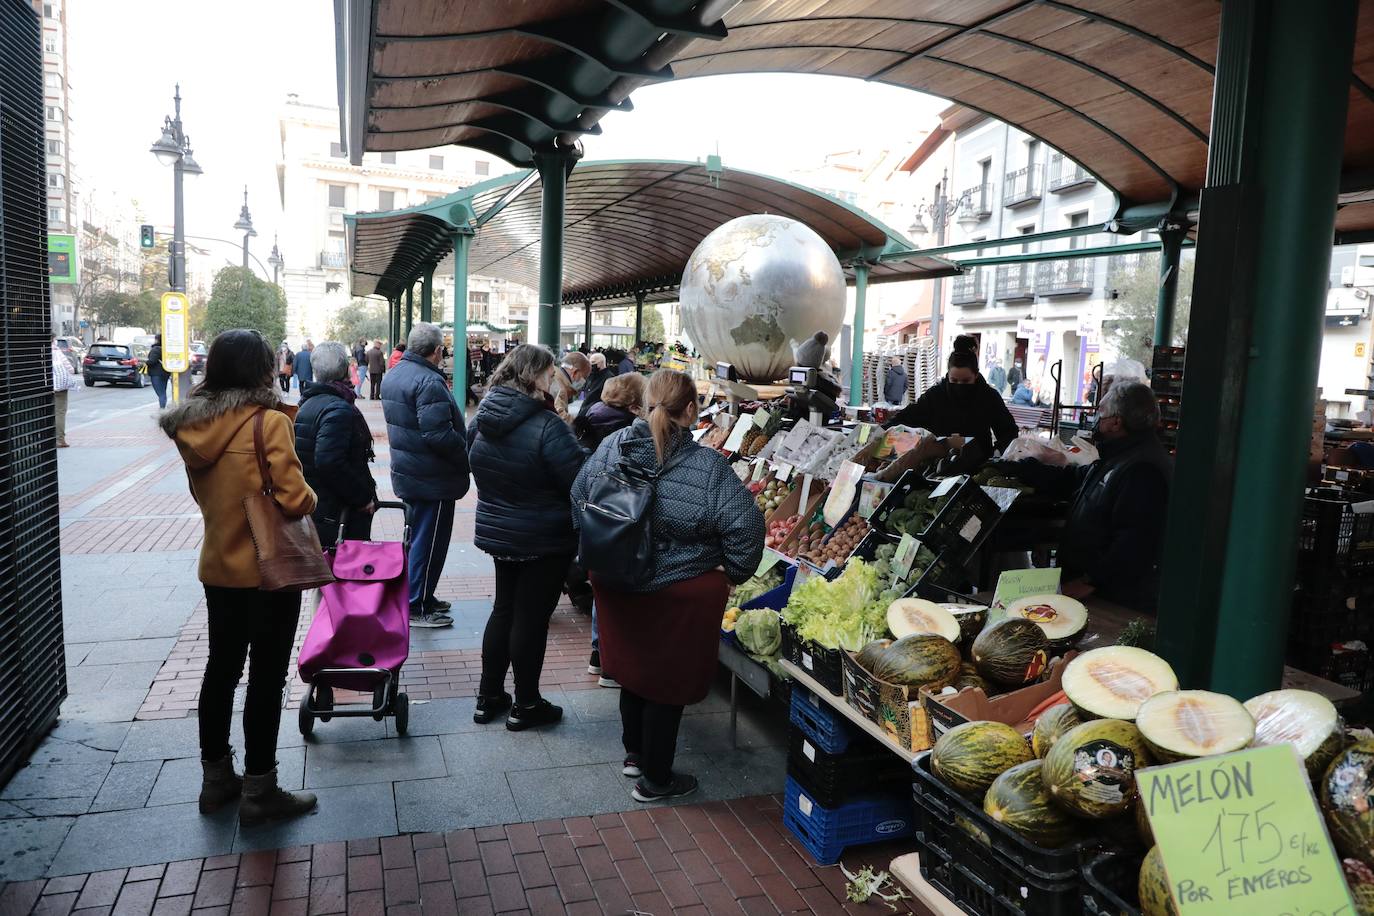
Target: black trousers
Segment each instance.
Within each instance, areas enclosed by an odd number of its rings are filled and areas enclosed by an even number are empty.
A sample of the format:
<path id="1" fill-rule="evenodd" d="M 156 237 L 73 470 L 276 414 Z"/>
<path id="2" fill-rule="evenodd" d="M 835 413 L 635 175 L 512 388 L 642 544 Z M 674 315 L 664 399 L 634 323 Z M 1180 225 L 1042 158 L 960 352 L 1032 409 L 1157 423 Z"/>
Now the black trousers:
<path id="1" fill-rule="evenodd" d="M 230 752 L 230 727 L 235 690 L 248 660 L 248 684 L 243 717 L 245 743 L 244 772 L 258 776 L 274 770 L 283 695 L 301 604 L 300 592 L 272 592 L 205 585 L 209 622 L 209 655 L 199 697 L 199 730 L 202 759 L 219 760 Z"/>
<path id="2" fill-rule="evenodd" d="M 368 379 L 370 383 L 370 390 L 369 399 L 376 400 L 380 398 L 380 393 L 383 374 L 382 372 L 373 373 L 369 372 Z"/>
<path id="3" fill-rule="evenodd" d="M 622 687 L 620 699 L 623 744 L 627 753 L 638 755 L 643 775 L 653 784 L 663 786 L 671 780 L 678 733 L 684 707 L 652 702 L 636 695 Z"/>
<path id="4" fill-rule="evenodd" d="M 290 388 L 291 376 L 288 374 L 282 374 L 278 373 L 278 381 L 283 393 L 288 393 Z"/>
<path id="5" fill-rule="evenodd" d="M 493 609 L 485 629 L 482 647 L 482 673 L 478 692 L 485 697 L 502 694 L 507 670 L 514 670 L 515 702 L 521 705 L 531 705 L 540 699 L 539 685 L 546 650 L 549 621 L 559 599 L 570 559 L 568 554 L 535 558 L 525 561 L 495 560 L 496 579 Z"/>

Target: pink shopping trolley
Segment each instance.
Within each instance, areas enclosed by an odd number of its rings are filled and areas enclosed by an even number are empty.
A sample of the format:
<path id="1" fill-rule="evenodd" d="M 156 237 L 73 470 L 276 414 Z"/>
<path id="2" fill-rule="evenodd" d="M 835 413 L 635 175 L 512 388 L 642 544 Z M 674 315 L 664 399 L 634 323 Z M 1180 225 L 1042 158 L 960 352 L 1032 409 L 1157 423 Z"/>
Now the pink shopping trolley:
<path id="1" fill-rule="evenodd" d="M 299 728 L 302 735 L 310 735 L 316 718 L 326 723 L 334 717 L 372 716 L 376 721 L 393 715 L 397 732 L 404 735 L 408 727 L 408 697 L 399 691 L 399 674 L 409 652 L 409 590 L 406 560 L 410 537 L 408 525 L 400 542 L 343 539 L 347 511 L 343 513 L 337 545 L 325 552 L 337 581 L 321 588 L 321 598 L 298 659 L 298 671 L 309 688 L 299 708 Z M 372 692 L 372 704 L 334 705 L 334 689 Z M 378 502 L 376 509 L 405 509 L 400 502 Z"/>

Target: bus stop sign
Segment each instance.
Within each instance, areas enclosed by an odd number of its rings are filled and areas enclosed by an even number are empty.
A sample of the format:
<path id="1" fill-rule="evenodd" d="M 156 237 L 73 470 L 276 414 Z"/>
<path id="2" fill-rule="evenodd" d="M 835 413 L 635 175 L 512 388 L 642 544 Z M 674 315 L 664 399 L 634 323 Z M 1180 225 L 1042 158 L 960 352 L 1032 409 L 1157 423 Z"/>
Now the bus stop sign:
<path id="1" fill-rule="evenodd" d="M 185 294 L 178 292 L 167 292 L 161 296 L 162 334 L 162 363 L 168 373 L 179 373 L 187 371 L 189 364 L 189 347 L 187 321 L 188 307 L 189 303 Z"/>

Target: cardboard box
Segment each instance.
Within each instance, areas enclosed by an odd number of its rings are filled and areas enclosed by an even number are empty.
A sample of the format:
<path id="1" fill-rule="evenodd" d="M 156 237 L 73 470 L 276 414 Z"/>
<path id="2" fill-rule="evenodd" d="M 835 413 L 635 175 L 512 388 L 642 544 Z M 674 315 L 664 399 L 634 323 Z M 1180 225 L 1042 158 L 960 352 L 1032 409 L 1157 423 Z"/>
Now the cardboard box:
<path id="1" fill-rule="evenodd" d="M 794 509 L 789 513 L 777 517 L 785 518 L 795 513 L 800 513 L 801 519 L 793 528 L 782 544 L 775 548 L 786 557 L 795 558 L 798 544 L 803 527 L 811 522 L 828 494 L 828 487 L 824 481 L 818 478 L 813 478 L 810 492 L 806 506 Z M 777 511 L 781 512 L 790 503 L 799 507 L 802 487 L 799 485 Z"/>
<path id="2" fill-rule="evenodd" d="M 966 688 L 955 694 L 934 694 L 927 690 L 888 683 L 875 678 L 854 660 L 854 653 L 843 654 L 844 695 L 847 703 L 885 731 L 890 739 L 900 747 L 916 752 L 928 749 L 948 729 L 965 722 L 985 720 L 998 721 L 1012 725 L 1028 735 L 1033 724 L 1026 721 L 1028 714 L 1047 699 L 1060 691 L 1060 681 L 1065 664 L 1075 653 L 1053 661 L 1046 681 L 990 698 L 979 688 Z"/>

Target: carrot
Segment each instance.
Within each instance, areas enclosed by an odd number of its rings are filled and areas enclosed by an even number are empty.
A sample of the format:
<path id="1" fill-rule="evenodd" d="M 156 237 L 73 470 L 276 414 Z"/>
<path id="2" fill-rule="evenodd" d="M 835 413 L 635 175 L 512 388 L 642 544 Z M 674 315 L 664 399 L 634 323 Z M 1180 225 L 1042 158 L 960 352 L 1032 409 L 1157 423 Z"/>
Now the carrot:
<path id="1" fill-rule="evenodd" d="M 1049 709 L 1066 701 L 1068 696 L 1061 690 L 1049 697 L 1031 710 L 1026 717 L 1027 721 L 1033 722 L 1042 714 Z"/>

